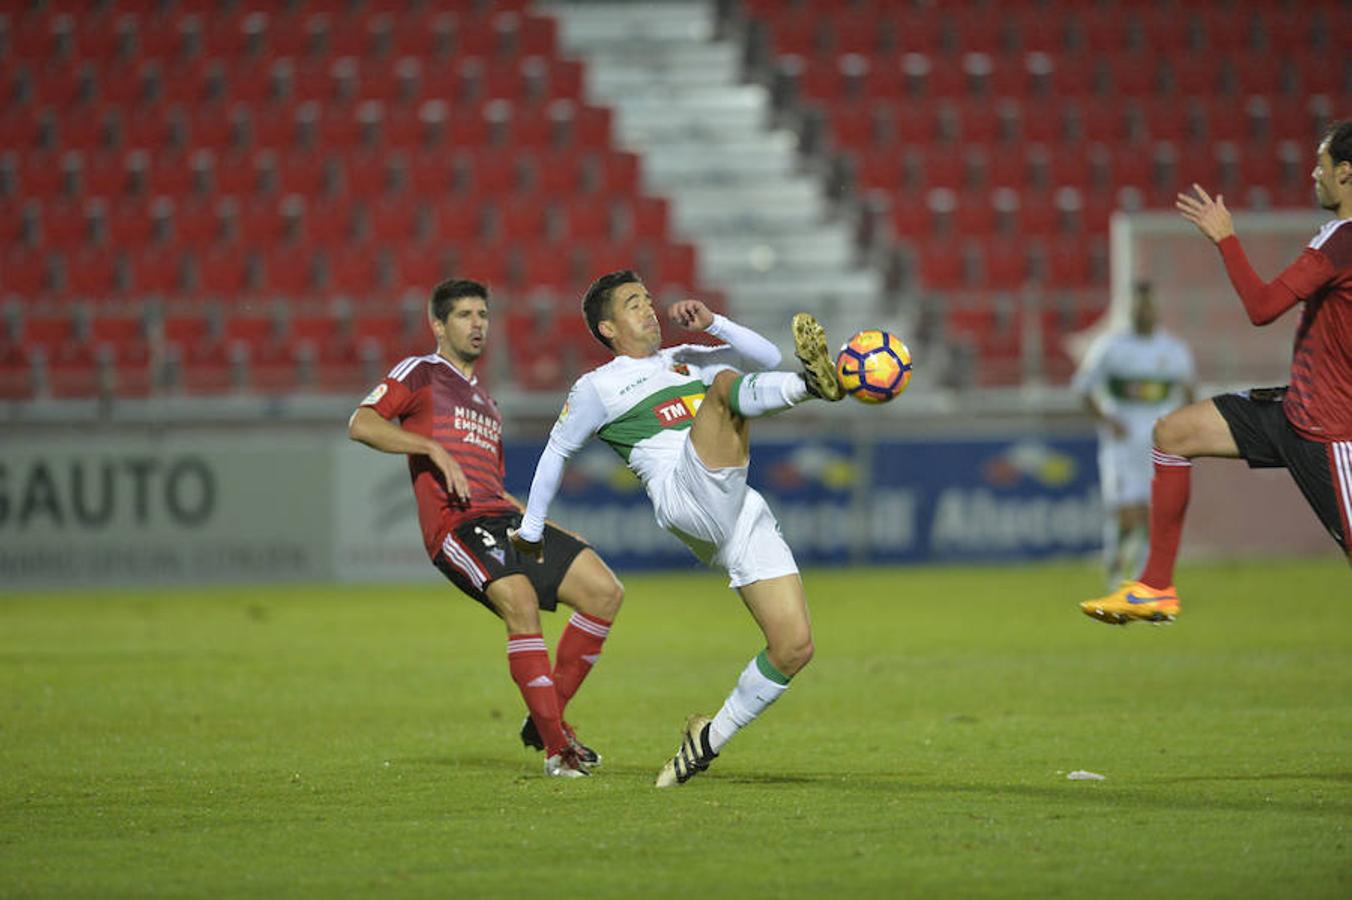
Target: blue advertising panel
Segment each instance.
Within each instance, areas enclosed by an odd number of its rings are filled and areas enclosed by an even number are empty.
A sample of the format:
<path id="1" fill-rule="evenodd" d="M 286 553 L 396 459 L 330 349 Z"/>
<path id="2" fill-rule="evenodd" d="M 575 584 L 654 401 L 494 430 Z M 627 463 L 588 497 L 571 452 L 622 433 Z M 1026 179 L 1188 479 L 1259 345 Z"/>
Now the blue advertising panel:
<path id="1" fill-rule="evenodd" d="M 1096 445 L 1092 437 L 1081 438 L 937 441 L 762 440 L 754 444 L 749 482 L 766 496 L 796 557 L 804 566 L 867 563 L 1018 560 L 1082 554 L 1098 549 L 1102 533 L 1102 512 L 1097 484 Z M 557 523 L 581 533 L 618 569 L 701 567 L 679 541 L 656 526 L 646 492 L 613 451 L 595 442 L 571 461 L 550 515 Z M 542 445 L 537 443 L 506 446 L 507 489 L 524 499 Z"/>
<path id="2" fill-rule="evenodd" d="M 1097 481 L 1096 444 L 1092 438 L 1058 439 L 1025 438 L 1013 440 L 880 442 L 874 446 L 870 511 L 879 540 L 872 546 L 871 559 L 878 562 L 1012 560 L 1083 554 L 1101 546 L 1103 517 Z M 894 535 L 905 535 L 909 540 L 895 540 Z"/>

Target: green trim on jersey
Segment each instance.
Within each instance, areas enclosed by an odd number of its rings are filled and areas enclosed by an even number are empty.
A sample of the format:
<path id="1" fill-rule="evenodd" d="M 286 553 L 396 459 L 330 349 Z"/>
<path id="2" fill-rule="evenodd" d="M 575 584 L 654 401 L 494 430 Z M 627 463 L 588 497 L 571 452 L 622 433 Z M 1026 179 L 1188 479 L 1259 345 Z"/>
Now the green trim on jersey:
<path id="1" fill-rule="evenodd" d="M 666 404 L 688 397 L 702 396 L 706 391 L 702 381 L 696 379 L 685 383 L 671 386 L 647 395 L 599 430 L 598 436 L 609 445 L 627 462 L 634 447 L 643 441 L 665 430 L 684 430 L 689 428 L 693 421 L 693 410 L 681 418 L 665 424 L 660 420 L 656 410 Z"/>
<path id="2" fill-rule="evenodd" d="M 1119 401 L 1129 403 L 1137 403 L 1154 405 L 1166 401 L 1173 392 L 1177 382 L 1171 379 L 1132 378 L 1114 376 L 1107 378 L 1107 389 L 1110 396 Z"/>

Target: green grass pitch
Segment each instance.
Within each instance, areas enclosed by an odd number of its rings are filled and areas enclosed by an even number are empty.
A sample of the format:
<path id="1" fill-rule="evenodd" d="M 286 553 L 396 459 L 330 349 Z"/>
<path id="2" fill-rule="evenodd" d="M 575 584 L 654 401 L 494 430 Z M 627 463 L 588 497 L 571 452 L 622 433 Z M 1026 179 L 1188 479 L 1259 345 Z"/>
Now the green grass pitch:
<path id="1" fill-rule="evenodd" d="M 807 573 L 818 655 L 779 704 L 733 742 L 706 776 L 661 793 L 650 786 L 688 712 L 715 711 L 742 666 L 761 646 L 749 617 L 714 573 L 627 577 L 627 601 L 601 661 L 568 716 L 607 759 L 595 778 L 566 782 L 542 777 L 540 759 L 515 739 L 523 708 L 506 672 L 501 625 L 450 587 L 200 589 L 8 597 L 0 607 L 0 896 L 763 897 L 826 896 L 1352 897 L 1352 579 L 1340 559 L 1307 562 L 1192 565 L 1183 569 L 1184 613 L 1176 626 L 1111 628 L 1084 618 L 1073 605 L 1099 585 L 1086 563 L 1017 568 L 816 570 Z M 1066 780 L 1076 768 L 1105 774 L 1103 782 Z M 565 617 L 556 613 L 545 624 L 552 645 Z"/>

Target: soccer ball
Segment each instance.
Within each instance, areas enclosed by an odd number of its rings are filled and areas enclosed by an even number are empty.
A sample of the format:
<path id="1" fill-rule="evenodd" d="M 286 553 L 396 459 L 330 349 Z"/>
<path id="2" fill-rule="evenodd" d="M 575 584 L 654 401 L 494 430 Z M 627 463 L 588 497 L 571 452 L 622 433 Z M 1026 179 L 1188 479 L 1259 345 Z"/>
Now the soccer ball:
<path id="1" fill-rule="evenodd" d="M 838 376 L 847 393 L 856 400 L 866 403 L 883 403 L 892 400 L 906 389 L 911 377 L 912 365 L 910 352 L 904 343 L 894 335 L 882 330 L 866 330 L 856 334 L 842 346 L 836 362 Z"/>

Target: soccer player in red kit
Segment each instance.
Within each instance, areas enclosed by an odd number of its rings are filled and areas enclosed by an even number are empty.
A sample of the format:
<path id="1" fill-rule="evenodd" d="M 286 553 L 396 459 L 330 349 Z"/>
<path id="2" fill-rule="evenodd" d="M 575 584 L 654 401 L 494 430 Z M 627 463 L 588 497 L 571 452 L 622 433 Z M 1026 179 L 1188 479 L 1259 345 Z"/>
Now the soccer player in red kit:
<path id="1" fill-rule="evenodd" d="M 1126 582 L 1111 595 L 1080 604 L 1084 613 L 1112 625 L 1138 620 L 1167 621 L 1176 617 L 1180 603 L 1172 578 L 1189 492 L 1191 459 L 1198 457 L 1244 458 L 1251 467 L 1286 467 L 1325 527 L 1352 561 L 1352 120 L 1336 122 L 1318 143 L 1312 176 L 1319 204 L 1336 216 L 1318 232 L 1298 258 L 1269 284 L 1254 272 L 1238 240 L 1222 196 L 1212 199 L 1200 186 L 1194 185 L 1195 195 L 1180 194 L 1176 204 L 1181 214 L 1217 245 L 1229 277 L 1252 323 L 1261 327 L 1273 321 L 1298 303 L 1305 303 L 1295 340 L 1289 386 L 1245 391 L 1191 404 L 1160 419 L 1154 428 L 1154 473 L 1151 496 L 1149 557 L 1139 580 Z"/>
<path id="2" fill-rule="evenodd" d="M 426 548 L 434 565 L 456 586 L 499 616 L 506 626 L 508 668 L 530 711 L 521 733 L 523 742 L 545 751 L 545 772 L 556 777 L 580 777 L 600 763 L 600 756 L 580 742 L 563 717 L 564 708 L 595 663 L 623 597 L 622 586 L 597 553 L 577 537 L 552 525 L 546 526 L 544 563 L 518 553 L 506 535 L 509 528 L 520 527 L 521 505 L 505 491 L 501 423 L 497 405 L 473 374 L 489 332 L 488 291 L 484 285 L 470 280 L 450 280 L 436 286 L 429 304 L 429 320 L 437 341 L 436 353 L 404 359 L 365 399 L 350 419 L 349 437 L 380 451 L 406 455 Z M 560 637 L 552 669 L 541 631 L 539 609 L 553 610 L 560 601 L 575 610 Z"/>

